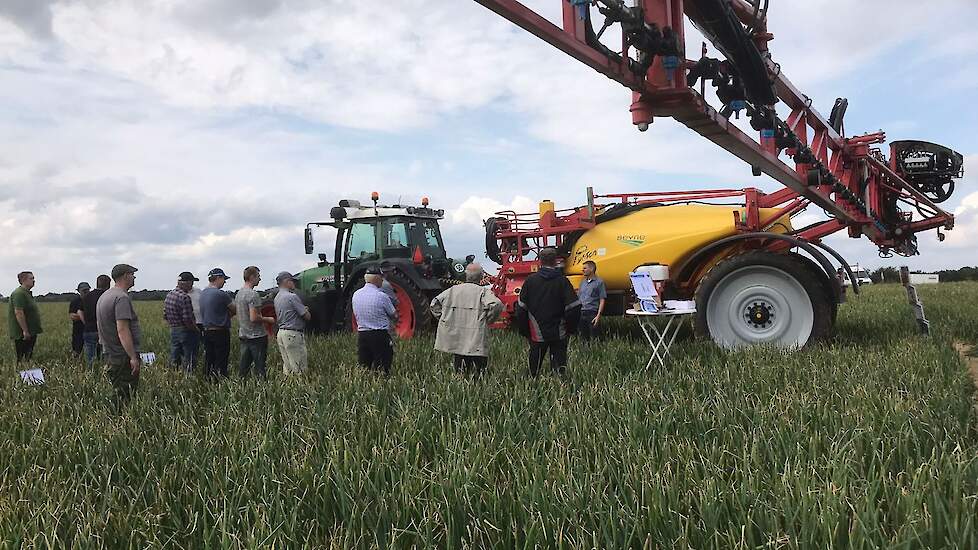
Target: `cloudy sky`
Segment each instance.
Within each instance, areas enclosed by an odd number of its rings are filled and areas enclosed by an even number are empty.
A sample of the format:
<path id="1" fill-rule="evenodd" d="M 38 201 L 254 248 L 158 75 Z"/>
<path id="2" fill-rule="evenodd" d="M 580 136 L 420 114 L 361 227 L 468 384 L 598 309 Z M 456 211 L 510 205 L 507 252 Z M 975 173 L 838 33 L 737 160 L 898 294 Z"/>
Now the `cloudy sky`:
<path id="1" fill-rule="evenodd" d="M 483 254 L 481 220 L 495 210 L 511 206 L 532 210 L 545 197 L 566 208 L 583 202 L 586 185 L 605 192 L 753 186 L 776 190 L 767 178 L 752 178 L 748 167 L 675 122 L 661 119 L 644 135 L 630 126 L 629 91 L 584 67 L 469 0 L 398 0 L 391 2 L 344 2 L 317 0 L 0 0 L 0 223 L 5 243 L 0 261 L 0 292 L 9 293 L 18 271 L 31 268 L 38 275 L 37 293 L 68 290 L 124 260 L 140 267 L 137 288 L 169 288 L 180 270 L 202 273 L 217 265 L 234 274 L 251 263 L 269 272 L 310 266 L 312 258 L 303 254 L 302 229 L 306 221 L 325 218 L 339 197 L 364 198 L 374 189 L 387 201 L 415 202 L 425 195 L 448 212 L 444 227 L 450 255 Z M 958 228 L 939 246 L 933 233 L 921 235 L 922 256 L 903 262 L 926 269 L 978 264 L 978 118 L 972 104 L 978 90 L 978 3 L 968 0 L 935 0 L 925 4 L 908 0 L 772 0 L 773 49 L 786 74 L 827 114 L 836 96 L 849 97 L 848 134 L 885 129 L 891 139 L 924 139 L 949 145 L 968 156 L 968 174 L 948 206 L 958 214 Z M 902 259 L 880 260 L 869 241 L 834 241 L 854 260 L 871 266 L 900 264 Z M 554 21 L 559 18 L 560 0 L 534 0 L 526 3 Z M 689 46 L 698 50 L 697 38 L 690 33 Z"/>

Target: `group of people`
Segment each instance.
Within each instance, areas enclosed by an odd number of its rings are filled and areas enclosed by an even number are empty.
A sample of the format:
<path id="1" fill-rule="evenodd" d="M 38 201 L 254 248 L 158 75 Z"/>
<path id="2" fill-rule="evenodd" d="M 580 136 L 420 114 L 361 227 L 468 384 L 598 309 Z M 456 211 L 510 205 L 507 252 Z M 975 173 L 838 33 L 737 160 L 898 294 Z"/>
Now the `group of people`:
<path id="1" fill-rule="evenodd" d="M 313 316 L 296 291 L 297 277 L 284 271 L 275 276 L 278 288 L 273 301 L 273 317 L 256 289 L 262 279 L 259 268 L 251 265 L 243 270 L 243 286 L 233 295 L 223 290 L 229 277 L 221 268 L 213 268 L 207 275 L 208 286 L 201 290 L 193 284 L 199 281 L 191 272 L 180 272 L 175 288 L 165 296 L 162 315 L 170 330 L 170 364 L 190 374 L 196 369 L 199 348 L 203 344 L 203 373 L 211 379 L 229 376 L 232 318 L 237 315 L 240 346 L 239 376 L 267 378 L 268 335 L 275 333 L 285 375 L 301 374 L 308 368 L 305 329 Z M 566 375 L 568 338 L 577 331 L 585 341 L 596 335 L 607 295 L 604 283 L 596 276 L 594 262 L 584 263 L 584 277 L 577 293 L 557 265 L 557 251 L 545 248 L 538 253 L 540 269 L 525 281 L 514 310 L 517 329 L 529 340 L 529 373 L 537 377 L 547 355 L 554 373 Z M 128 401 L 138 385 L 142 331 L 128 290 L 134 286 L 137 268 L 127 264 L 114 265 L 110 276 L 100 275 L 93 290 L 87 282 L 77 285 L 78 295 L 69 304 L 69 318 L 72 323 L 72 350 L 92 364 L 100 357 L 120 405 Z M 434 349 L 453 355 L 453 366 L 458 372 L 479 375 L 487 369 L 490 349 L 489 328 L 505 307 L 489 288 L 480 284 L 486 276 L 480 264 L 472 263 L 465 268 L 465 282 L 448 288 L 432 299 L 429 309 L 438 322 Z M 356 326 L 358 364 L 389 375 L 394 357 L 393 330 L 398 320 L 397 298 L 380 265 L 366 269 L 363 286 L 351 296 L 352 316 Z M 29 360 L 42 329 L 39 311 L 31 293 L 36 280 L 32 272 L 18 273 L 19 286 L 10 296 L 9 330 L 18 362 Z"/>

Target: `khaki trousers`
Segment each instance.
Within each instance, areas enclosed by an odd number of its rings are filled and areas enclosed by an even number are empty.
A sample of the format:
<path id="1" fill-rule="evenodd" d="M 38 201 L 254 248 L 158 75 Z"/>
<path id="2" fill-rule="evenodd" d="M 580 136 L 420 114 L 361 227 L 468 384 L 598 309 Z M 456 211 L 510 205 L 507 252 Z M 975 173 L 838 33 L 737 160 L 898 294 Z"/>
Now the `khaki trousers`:
<path id="1" fill-rule="evenodd" d="M 307 353 L 306 344 L 303 332 L 283 329 L 280 329 L 277 334 L 277 339 L 279 350 L 283 360 L 284 371 L 286 375 L 301 374 L 307 370 Z"/>

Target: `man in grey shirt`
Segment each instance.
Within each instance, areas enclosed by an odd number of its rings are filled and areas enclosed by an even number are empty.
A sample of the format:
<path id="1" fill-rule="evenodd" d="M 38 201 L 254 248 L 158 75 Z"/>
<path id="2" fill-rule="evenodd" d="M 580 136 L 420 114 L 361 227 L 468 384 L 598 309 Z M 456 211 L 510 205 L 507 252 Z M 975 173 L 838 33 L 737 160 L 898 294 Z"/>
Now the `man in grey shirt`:
<path id="1" fill-rule="evenodd" d="M 262 317 L 261 312 L 261 298 L 255 289 L 261 280 L 259 267 L 249 266 L 243 271 L 244 286 L 236 293 L 235 302 L 239 325 L 239 338 L 241 346 L 241 353 L 239 367 L 239 374 L 241 378 L 247 378 L 253 366 L 256 375 L 262 379 L 266 379 L 266 364 L 268 341 L 265 325 L 274 323 L 275 319 L 271 317 Z"/>
<path id="2" fill-rule="evenodd" d="M 141 328 L 128 291 L 134 284 L 136 268 L 126 264 L 118 264 L 110 271 L 115 286 L 104 292 L 97 302 L 96 315 L 99 339 L 103 347 L 103 357 L 106 362 L 106 373 L 115 393 L 114 402 L 118 411 L 130 400 L 138 385 L 141 362 L 139 351 L 141 336 Z"/>
<path id="3" fill-rule="evenodd" d="M 296 287 L 296 278 L 288 272 L 280 272 L 276 278 L 279 289 L 274 301 L 278 327 L 277 341 L 283 361 L 285 375 L 298 374 L 304 372 L 307 367 L 307 353 L 304 332 L 306 324 L 311 318 L 310 310 L 303 304 L 301 299 L 294 291 Z"/>

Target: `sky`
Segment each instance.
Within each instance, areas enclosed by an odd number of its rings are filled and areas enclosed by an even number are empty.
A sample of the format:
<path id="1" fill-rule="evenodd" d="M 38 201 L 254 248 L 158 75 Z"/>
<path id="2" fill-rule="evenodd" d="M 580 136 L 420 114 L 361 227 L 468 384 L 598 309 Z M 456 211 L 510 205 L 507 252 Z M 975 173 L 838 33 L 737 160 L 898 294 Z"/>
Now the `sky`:
<path id="1" fill-rule="evenodd" d="M 304 255 L 302 231 L 307 221 L 322 220 L 341 197 L 365 200 L 377 190 L 383 202 L 417 203 L 423 195 L 447 212 L 442 229 L 450 256 L 484 255 L 483 220 L 499 209 L 535 210 L 538 200 L 553 199 L 559 208 L 584 204 L 587 185 L 602 193 L 756 186 L 774 192 L 779 186 L 673 120 L 658 120 L 643 134 L 630 124 L 630 93 L 470 0 L 399 0 L 395 2 L 340 2 L 321 0 L 4 0 L 0 1 L 0 229 L 5 235 L 0 267 L 0 293 L 9 294 L 21 269 L 37 274 L 36 293 L 67 291 L 124 261 L 140 268 L 136 288 L 172 288 L 178 273 L 187 269 L 201 276 L 214 266 L 235 274 L 253 263 L 269 274 L 313 266 L 315 257 Z M 946 206 L 957 215 L 956 227 L 941 244 L 933 232 L 920 234 L 921 256 L 883 260 L 869 241 L 833 236 L 828 241 L 853 261 L 869 267 L 907 265 L 924 271 L 978 264 L 978 118 L 971 103 L 978 90 L 978 3 L 968 0 L 909 1 L 772 0 L 769 15 L 773 55 L 785 73 L 826 116 L 836 97 L 848 97 L 847 134 L 885 130 L 890 139 L 921 139 L 945 144 L 966 155 L 966 175 Z M 560 0 L 532 0 L 525 3 L 553 21 L 560 20 Z M 687 51 L 700 49 L 695 31 L 687 33 Z M 331 235 L 322 231 L 316 239 L 325 251 Z M 796 226 L 818 218 L 812 208 Z"/>

